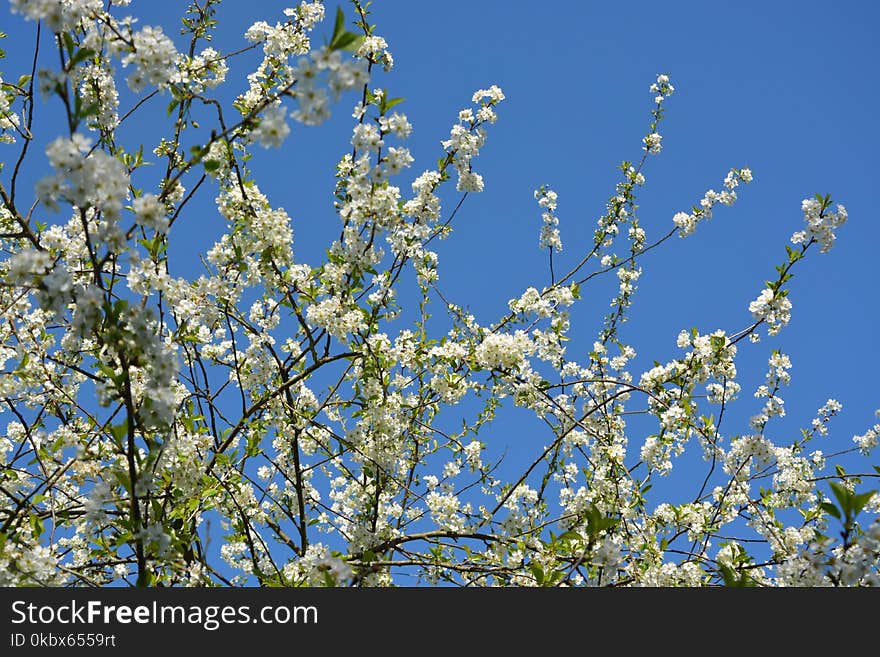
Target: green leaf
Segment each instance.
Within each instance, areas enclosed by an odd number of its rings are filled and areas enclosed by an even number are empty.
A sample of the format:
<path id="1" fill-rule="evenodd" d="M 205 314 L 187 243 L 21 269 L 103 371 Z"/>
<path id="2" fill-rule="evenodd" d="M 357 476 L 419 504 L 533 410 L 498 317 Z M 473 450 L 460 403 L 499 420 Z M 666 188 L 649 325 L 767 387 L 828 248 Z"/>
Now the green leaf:
<path id="1" fill-rule="evenodd" d="M 261 453 L 260 445 L 262 438 L 262 436 L 256 433 L 250 433 L 247 440 L 246 452 L 245 452 L 248 457 L 256 456 Z"/>
<path id="2" fill-rule="evenodd" d="M 827 512 L 829 514 L 838 519 L 841 519 L 841 514 L 838 508 L 829 502 L 823 502 L 819 504 L 820 508 Z"/>
<path id="3" fill-rule="evenodd" d="M 68 53 L 68 55 L 72 57 L 75 46 L 74 40 L 70 34 L 64 31 L 61 35 Z"/>
<path id="4" fill-rule="evenodd" d="M 74 56 L 71 58 L 70 63 L 71 66 L 75 66 L 80 62 L 94 55 L 95 51 L 91 49 L 87 48 L 82 48 L 76 52 Z"/>
<path id="5" fill-rule="evenodd" d="M 131 532 L 125 531 L 127 532 L 122 532 L 115 538 L 111 544 L 111 547 L 118 548 L 128 543 L 133 538 Z"/>
<path id="6" fill-rule="evenodd" d="M 44 531 L 43 520 L 37 515 L 31 516 L 30 521 L 34 538 L 40 537 Z"/>
<path id="7" fill-rule="evenodd" d="M 110 428 L 111 433 L 118 444 L 122 444 L 123 440 L 127 437 L 128 429 L 127 420 L 123 420 L 123 422 L 119 424 L 111 425 Z"/>
<path id="8" fill-rule="evenodd" d="M 360 46 L 360 42 L 363 38 L 362 36 L 349 32 L 343 32 L 338 38 L 334 38 L 329 47 L 332 50 L 341 50 L 345 49 L 350 50 L 356 49 Z"/>
<path id="9" fill-rule="evenodd" d="M 393 98 L 383 101 L 381 109 L 382 114 L 383 114 L 397 105 L 405 101 L 405 99 L 401 97 L 396 97 L 398 98 Z"/>
<path id="10" fill-rule="evenodd" d="M 578 533 L 572 530 L 568 530 L 562 534 L 556 539 L 559 541 L 578 541 L 582 538 Z"/>
<path id="11" fill-rule="evenodd" d="M 847 517 L 851 517 L 853 505 L 853 495 L 844 485 L 838 482 L 831 482 L 830 485 L 831 490 L 834 496 L 837 500 L 840 508 Z"/>
<path id="12" fill-rule="evenodd" d="M 341 7 L 337 7 L 337 10 L 333 32 L 333 35 L 331 39 L 331 44 L 341 35 L 344 30 L 344 13 Z"/>
<path id="13" fill-rule="evenodd" d="M 724 564 L 719 564 L 719 572 L 721 573 L 723 580 L 725 586 L 730 587 L 737 587 L 738 583 L 738 578 L 737 578 L 734 570 L 728 566 Z"/>
<path id="14" fill-rule="evenodd" d="M 539 586 L 543 584 L 545 578 L 544 571 L 542 567 L 538 562 L 532 561 L 528 566 L 529 571 L 535 578 L 536 582 Z"/>
<path id="15" fill-rule="evenodd" d="M 865 493 L 852 495 L 853 505 L 853 514 L 856 515 L 864 509 L 864 508 L 873 497 L 877 491 L 869 491 Z"/>

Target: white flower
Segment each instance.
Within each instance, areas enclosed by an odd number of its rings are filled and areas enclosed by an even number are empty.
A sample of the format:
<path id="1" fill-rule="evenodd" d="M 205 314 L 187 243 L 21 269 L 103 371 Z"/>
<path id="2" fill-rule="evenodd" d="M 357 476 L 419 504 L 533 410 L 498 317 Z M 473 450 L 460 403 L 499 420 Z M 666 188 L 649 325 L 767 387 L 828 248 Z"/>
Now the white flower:
<path id="1" fill-rule="evenodd" d="M 129 178 L 126 168 L 119 160 L 105 152 L 98 150 L 84 158 L 83 154 L 89 150 L 89 141 L 78 133 L 69 138 L 58 138 L 47 147 L 46 152 L 52 164 L 58 171 L 56 175 L 42 179 L 37 186 L 39 196 L 51 208 L 57 207 L 57 201 L 61 198 L 80 208 L 93 207 L 102 211 L 107 219 L 117 219 L 128 191 Z"/>
<path id="2" fill-rule="evenodd" d="M 103 0 L 11 0 L 12 11 L 23 14 L 27 19 L 37 21 L 44 21 L 53 32 L 60 32 L 71 29 L 82 20 L 92 16 L 102 15 L 103 11 Z"/>
<path id="3" fill-rule="evenodd" d="M 450 493 L 443 494 L 436 491 L 430 491 L 425 499 L 427 506 L 430 511 L 431 517 L 440 527 L 453 531 L 459 531 L 463 530 L 465 525 L 464 520 L 460 512 L 460 502 L 457 496 Z"/>
<path id="4" fill-rule="evenodd" d="M 483 367 L 489 369 L 516 369 L 524 366 L 526 356 L 534 352 L 535 346 L 524 331 L 519 330 L 514 335 L 508 334 L 492 333 L 487 335 L 475 351 L 477 362 Z"/>
<path id="5" fill-rule="evenodd" d="M 291 16 L 295 13 L 298 14 L 301 23 L 304 29 L 309 30 L 313 29 L 315 25 L 323 20 L 325 15 L 325 10 L 323 4 L 320 0 L 311 2 L 303 0 L 296 10 L 288 9 L 284 10 L 285 15 Z"/>
<path id="6" fill-rule="evenodd" d="M 460 171 L 456 189 L 460 192 L 469 192 L 478 193 L 483 191 L 484 187 L 483 179 L 481 175 L 468 170 Z"/>
<path id="7" fill-rule="evenodd" d="M 802 200 L 802 209 L 808 230 L 794 233 L 791 240 L 795 244 L 804 243 L 811 239 L 816 240 L 820 245 L 820 252 L 827 253 L 833 246 L 836 238 L 835 229 L 843 225 L 848 220 L 848 214 L 844 205 L 837 205 L 836 211 L 828 209 L 822 210 L 822 203 L 817 199 L 811 198 Z"/>
<path id="8" fill-rule="evenodd" d="M 655 101 L 659 104 L 665 98 L 671 96 L 674 91 L 674 87 L 670 82 L 670 77 L 666 74 L 659 74 L 656 79 L 656 82 L 651 85 L 649 89 L 651 93 L 657 94 Z"/>
<path id="9" fill-rule="evenodd" d="M 393 66 L 394 61 L 391 53 L 388 49 L 388 45 L 385 39 L 380 36 L 374 35 L 365 37 L 355 54 L 358 57 L 382 64 L 385 71 L 390 71 Z"/>
<path id="10" fill-rule="evenodd" d="M 135 199 L 132 205 L 136 216 L 136 221 L 139 225 L 157 230 L 159 232 L 165 232 L 168 227 L 168 219 L 166 215 L 166 209 L 164 204 L 157 195 L 151 193 L 147 193 Z"/>
<path id="11" fill-rule="evenodd" d="M 476 471 L 482 467 L 481 455 L 482 445 L 479 441 L 474 440 L 464 447 L 466 462 L 472 471 Z"/>
<path id="12" fill-rule="evenodd" d="M 357 308 L 345 309 L 337 296 L 327 298 L 315 305 L 309 306 L 306 310 L 306 316 L 309 322 L 315 325 L 326 329 L 330 335 L 342 339 L 347 334 L 358 330 L 363 324 L 363 316 Z"/>
<path id="13" fill-rule="evenodd" d="M 176 72 L 176 62 L 178 54 L 173 42 L 164 34 L 161 27 L 146 26 L 142 31 L 133 34 L 134 49 L 122 58 L 123 67 L 133 63 L 137 69 L 126 79 L 132 91 L 138 92 L 151 85 L 163 88 L 167 86 Z"/>
<path id="14" fill-rule="evenodd" d="M 489 103 L 496 104 L 504 100 L 505 96 L 502 90 L 497 85 L 493 85 L 486 89 L 480 89 L 473 94 L 472 101 L 475 103 L 482 103 L 484 99 L 488 99 Z"/>
<path id="15" fill-rule="evenodd" d="M 263 111 L 259 124 L 252 134 L 253 138 L 260 142 L 261 145 L 268 148 L 273 147 L 280 147 L 290 132 L 290 126 L 285 122 L 286 108 L 280 105 L 276 105 L 270 107 Z"/>
<path id="16" fill-rule="evenodd" d="M 791 318 L 791 311 L 792 305 L 788 298 L 781 293 L 774 293 L 770 288 L 764 288 L 758 298 L 749 304 L 749 310 L 757 320 L 766 320 L 770 327 L 769 332 L 773 336 L 784 326 L 788 324 Z"/>
<path id="17" fill-rule="evenodd" d="M 658 154 L 662 149 L 661 141 L 663 136 L 658 133 L 652 133 L 644 137 L 643 141 L 644 145 L 644 150 L 652 154 Z"/>
<path id="18" fill-rule="evenodd" d="M 559 220 L 554 214 L 557 204 L 557 193 L 543 185 L 542 187 L 535 191 L 534 195 L 540 207 L 545 208 L 546 212 L 542 213 L 542 225 L 539 238 L 539 249 L 551 248 L 561 252 L 563 247 L 558 226 Z"/>
<path id="19" fill-rule="evenodd" d="M 861 453 L 867 455 L 877 446 L 880 441 L 880 422 L 869 429 L 862 435 L 857 435 L 852 438 Z M 877 414 L 880 415 L 880 409 L 878 409 Z"/>
<path id="20" fill-rule="evenodd" d="M 84 106 L 95 105 L 95 123 L 106 130 L 110 130 L 116 127 L 118 123 L 117 109 L 119 105 L 119 100 L 112 69 L 106 64 L 87 63 L 74 68 L 71 73 L 72 81 L 77 83 Z M 95 127 L 90 121 L 90 129 Z"/>
<path id="21" fill-rule="evenodd" d="M 393 175 L 400 173 L 403 169 L 408 167 L 413 163 L 414 159 L 407 148 L 390 147 L 387 152 L 384 159 L 385 164 L 388 174 Z"/>
<path id="22" fill-rule="evenodd" d="M 180 70 L 173 75 L 172 80 L 175 84 L 188 84 L 194 93 L 201 93 L 210 88 L 215 88 L 225 81 L 228 70 L 228 65 L 224 57 L 213 48 L 205 48 L 200 54 L 192 58 L 186 57 L 179 62 Z"/>
<path id="23" fill-rule="evenodd" d="M 15 142 L 15 131 L 20 122 L 19 116 L 11 109 L 10 99 L 8 95 L 4 93 L 0 93 L 0 143 L 8 143 L 10 144 Z M 0 89 L 4 86 L 2 75 L 0 75 Z"/>
<path id="24" fill-rule="evenodd" d="M 394 112 L 389 116 L 382 116 L 379 120 L 379 125 L 382 132 L 387 133 L 394 133 L 398 138 L 403 139 L 409 137 L 412 131 L 412 126 L 405 115 Z"/>
<path id="25" fill-rule="evenodd" d="M 667 475 L 672 469 L 673 465 L 670 457 L 670 449 L 660 441 L 657 436 L 652 435 L 647 438 L 640 451 L 640 458 L 651 468 L 658 471 L 661 476 Z"/>
<path id="26" fill-rule="evenodd" d="M 748 183 L 752 181 L 752 170 L 745 168 L 739 169 L 731 168 L 723 182 L 725 190 L 719 193 L 710 188 L 700 202 L 700 208 L 692 213 L 678 212 L 673 217 L 673 222 L 679 230 L 679 236 L 683 238 L 695 232 L 697 226 L 700 220 L 712 218 L 714 206 L 718 203 L 729 206 L 738 199 L 734 188 L 738 186 L 740 182 Z"/>
<path id="27" fill-rule="evenodd" d="M 383 146 L 384 142 L 376 125 L 369 123 L 362 123 L 355 126 L 351 142 L 354 147 L 360 151 L 377 152 Z"/>

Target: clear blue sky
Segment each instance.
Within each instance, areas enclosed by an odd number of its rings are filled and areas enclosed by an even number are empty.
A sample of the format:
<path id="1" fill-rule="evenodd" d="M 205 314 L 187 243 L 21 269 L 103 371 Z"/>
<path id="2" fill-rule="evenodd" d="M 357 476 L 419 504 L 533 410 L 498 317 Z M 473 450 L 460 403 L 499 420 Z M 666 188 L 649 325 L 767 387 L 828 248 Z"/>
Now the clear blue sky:
<path id="1" fill-rule="evenodd" d="M 486 192 L 470 196 L 456 219 L 454 236 L 439 245 L 441 285 L 449 299 L 468 306 L 485 325 L 505 311 L 508 299 L 547 281 L 546 257 L 536 249 L 541 217 L 531 192 L 545 182 L 558 192 L 564 250 L 557 270 L 581 256 L 618 178 L 617 164 L 639 158 L 653 100 L 647 89 L 658 73 L 668 73 L 677 90 L 667 103 L 662 154 L 649 159 L 639 212 L 650 241 L 669 230 L 673 214 L 698 202 L 708 187 L 718 189 L 729 167 L 751 167 L 756 178 L 733 208 L 721 208 L 689 238 L 672 242 L 642 260 L 644 271 L 625 336 L 639 353 L 635 369 L 679 356 L 674 338 L 682 328 L 741 330 L 751 321 L 748 306 L 783 259 L 790 234 L 803 228 L 800 200 L 819 191 L 846 205 L 850 216 L 830 254 L 813 253 L 797 267 L 792 283 L 793 321 L 778 337 L 742 347 L 739 363 L 743 393 L 728 431 L 748 431 L 747 418 L 761 407 L 750 395 L 763 378 L 770 348 L 777 348 L 791 355 L 793 383 L 783 394 L 789 414 L 777 427 L 779 442 L 792 440 L 830 396 L 845 407 L 821 448 L 827 453 L 850 447 L 852 435 L 867 430 L 880 403 L 874 376 L 880 369 L 877 247 L 880 231 L 876 208 L 876 161 L 880 146 L 875 116 L 880 99 L 874 66 L 880 59 L 880 4 L 872 2 L 764 1 L 574 2 L 376 0 L 371 17 L 395 56 L 396 68 L 373 83 L 407 99 L 401 107 L 415 126 L 409 145 L 417 161 L 402 183 L 435 164 L 458 110 L 469 105 L 473 90 L 497 83 L 507 95 L 475 169 L 485 177 Z M 253 167 L 262 190 L 293 216 L 297 258 L 316 265 L 339 225 L 332 209 L 333 170 L 341 154 L 349 150 L 353 94 L 334 106 L 334 119 L 318 129 L 296 125 L 280 152 L 255 148 Z M 293 2 L 229 0 L 219 8 L 220 29 L 213 45 L 224 52 L 242 46 L 244 30 L 258 18 L 274 23 Z M 607 288 L 599 286 L 574 313 L 570 357 L 586 353 L 608 304 Z M 10 58 L 0 66 L 8 78 L 24 69 L 34 28 L 6 10 L 0 16 Z M 132 2 L 145 24 L 161 24 L 183 48 L 177 29 L 186 1 Z M 206 248 L 219 226 L 209 198 L 202 206 L 205 216 L 179 228 L 179 243 Z M 500 444 L 516 444 L 519 414 L 495 423 L 486 438 Z M 164 119 L 167 96 L 144 108 L 138 130 Z M 226 93 L 230 98 L 244 88 L 240 78 L 251 58 L 233 61 Z M 130 95 L 123 94 L 122 111 L 130 107 Z M 446 196 L 447 212 L 456 197 Z"/>

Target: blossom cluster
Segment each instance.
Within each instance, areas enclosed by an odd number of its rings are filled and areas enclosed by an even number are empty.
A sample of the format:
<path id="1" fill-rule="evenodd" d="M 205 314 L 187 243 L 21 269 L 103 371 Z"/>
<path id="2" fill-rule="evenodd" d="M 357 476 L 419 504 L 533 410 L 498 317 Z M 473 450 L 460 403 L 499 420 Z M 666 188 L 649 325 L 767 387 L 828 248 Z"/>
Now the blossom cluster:
<path id="1" fill-rule="evenodd" d="M 298 8 L 285 10 L 289 20 L 271 25 L 264 21 L 255 22 L 244 34 L 249 41 L 262 44 L 264 56 L 256 70 L 248 75 L 249 89 L 237 99 L 237 106 L 245 116 L 269 105 L 269 110 L 263 114 L 257 128 L 257 138 L 265 145 L 279 145 L 289 130 L 284 123 L 285 109 L 278 106 L 279 96 L 272 96 L 274 92 L 295 97 L 298 107 L 289 114 L 295 120 L 306 125 L 317 125 L 329 118 L 331 98 L 336 99 L 346 90 L 363 88 L 369 81 L 368 61 L 372 61 L 369 53 L 355 54 L 362 59 L 345 59 L 340 50 L 327 47 L 312 49 L 309 33 L 324 19 L 324 8 L 322 2 L 302 2 Z"/>
<path id="2" fill-rule="evenodd" d="M 473 103 L 479 104 L 479 109 L 475 112 L 470 108 L 462 109 L 459 114 L 459 123 L 453 126 L 449 139 L 441 142 L 443 147 L 447 151 L 458 174 L 457 190 L 461 192 L 482 192 L 484 184 L 482 176 L 472 170 L 472 159 L 477 156 L 485 142 L 487 134 L 483 124 L 496 122 L 497 116 L 494 107 L 506 98 L 500 88 L 494 85 L 487 89 L 482 89 L 475 92 L 472 98 Z"/>
<path id="3" fill-rule="evenodd" d="M 12 101 L 14 96 L 2 91 L 4 84 L 2 76 L 0 74 L 0 143 L 5 143 L 9 144 L 15 142 L 15 137 L 14 132 L 18 128 L 20 121 L 19 117 L 12 109 Z"/>
<path id="4" fill-rule="evenodd" d="M 225 82 L 229 67 L 224 57 L 211 46 L 202 50 L 199 54 L 192 57 L 177 58 L 177 70 L 172 74 L 171 82 L 176 85 L 189 86 L 193 93 L 203 93 L 207 90 L 215 88 Z"/>
<path id="5" fill-rule="evenodd" d="M 539 248 L 549 248 L 557 251 L 562 251 L 562 243 L 558 227 L 559 219 L 554 215 L 557 205 L 557 193 L 543 185 L 542 187 L 534 192 L 535 199 L 537 200 L 540 207 L 544 210 L 542 214 L 542 226 L 539 241 Z"/>
<path id="6" fill-rule="evenodd" d="M 867 430 L 864 434 L 854 436 L 853 441 L 861 452 L 866 455 L 876 448 L 880 442 L 880 423 L 877 423 Z M 880 416 L 880 410 L 878 410 L 876 415 Z"/>
<path id="7" fill-rule="evenodd" d="M 655 120 L 651 126 L 651 132 L 643 138 L 643 149 L 648 154 L 655 155 L 660 153 L 662 149 L 662 135 L 656 131 L 658 122 L 662 116 L 662 112 L 661 108 L 663 101 L 672 95 L 675 89 L 671 83 L 668 74 L 659 74 L 648 90 L 655 95 L 655 100 L 656 108 L 652 113 Z"/>
<path id="8" fill-rule="evenodd" d="M 77 27 L 83 20 L 103 13 L 103 0 L 10 0 L 13 11 L 22 14 L 29 20 L 45 22 L 53 32 L 59 32 Z"/>
<path id="9" fill-rule="evenodd" d="M 699 207 L 694 207 L 692 212 L 679 212 L 674 215 L 673 222 L 678 229 L 680 237 L 685 237 L 694 233 L 698 224 L 702 220 L 708 220 L 712 218 L 714 206 L 719 203 L 730 207 L 737 199 L 736 188 L 740 182 L 749 183 L 754 179 L 751 170 L 747 168 L 731 169 L 724 180 L 724 188 L 721 192 L 717 192 L 713 189 L 708 190 L 701 201 Z"/>
<path id="10" fill-rule="evenodd" d="M 757 321 L 766 321 L 769 326 L 769 335 L 775 335 L 791 321 L 792 302 L 787 298 L 787 290 L 773 289 L 768 287 L 763 289 L 757 298 L 749 304 L 749 310 Z"/>
<path id="11" fill-rule="evenodd" d="M 825 254 L 833 247 L 836 237 L 835 230 L 846 222 L 848 215 L 845 207 L 838 204 L 836 211 L 828 210 L 818 198 L 803 199 L 802 209 L 807 226 L 807 230 L 794 233 L 790 241 L 795 244 L 801 244 L 814 240 L 820 244 L 820 251 Z"/>
<path id="12" fill-rule="evenodd" d="M 131 90 L 137 92 L 148 86 L 154 86 L 162 88 L 168 85 L 177 71 L 176 65 L 179 56 L 174 44 L 160 27 L 147 26 L 132 36 L 133 47 L 129 53 L 122 57 L 123 66 L 133 65 L 136 69 L 127 78 L 128 85 Z"/>
<path id="13" fill-rule="evenodd" d="M 63 199 L 81 209 L 92 208 L 99 210 L 109 219 L 118 219 L 125 198 L 128 194 L 129 177 L 124 165 L 117 159 L 102 150 L 92 150 L 91 140 L 79 133 L 69 138 L 59 137 L 49 144 L 46 151 L 50 164 L 57 170 L 55 175 L 41 179 L 38 184 L 38 195 L 50 208 L 57 209 L 59 200 Z"/>

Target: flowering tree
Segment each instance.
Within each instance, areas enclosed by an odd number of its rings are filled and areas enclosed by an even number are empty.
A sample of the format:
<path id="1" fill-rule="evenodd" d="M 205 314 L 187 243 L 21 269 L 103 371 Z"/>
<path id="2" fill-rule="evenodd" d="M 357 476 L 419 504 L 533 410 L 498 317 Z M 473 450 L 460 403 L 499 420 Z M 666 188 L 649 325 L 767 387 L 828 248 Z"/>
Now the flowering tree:
<path id="1" fill-rule="evenodd" d="M 630 372 L 635 350 L 619 332 L 633 304 L 642 255 L 674 238 L 686 238 L 753 179 L 749 168 L 734 168 L 692 208 L 674 215 L 666 233 L 650 238 L 639 223 L 636 201 L 648 160 L 661 151 L 660 125 L 674 85 L 662 74 L 651 86 L 650 120 L 638 160 L 625 162 L 590 243 L 563 269 L 556 193 L 546 185 L 535 192 L 550 280 L 509 301 L 509 311 L 486 326 L 440 291 L 434 241 L 449 237 L 463 199 L 484 189 L 473 160 L 484 146 L 505 94 L 496 85 L 477 91 L 456 119 L 437 161 L 406 188 L 396 184 L 415 160 L 404 144 L 412 128 L 393 95 L 370 84 L 376 68 L 393 69 L 393 56 L 359 0 L 327 22 L 321 1 L 303 2 L 274 24 L 259 21 L 245 31 L 246 44 L 226 53 L 209 47 L 218 0 L 194 0 L 182 21 L 189 45 L 181 52 L 161 29 L 137 24 L 117 0 L 11 0 L 11 10 L 36 23 L 37 47 L 58 50 L 54 69 L 33 69 L 0 82 L 2 288 L 0 375 L 4 418 L 0 448 L 0 583 L 7 585 L 211 585 L 386 585 L 409 580 L 477 585 L 872 585 L 880 583 L 880 501 L 867 486 L 880 468 L 848 473 L 812 447 L 842 405 L 830 399 L 794 441 L 778 445 L 764 430 L 783 413 L 782 388 L 790 381 L 788 356 L 771 349 L 765 383 L 755 393 L 764 405 L 746 427 L 723 427 L 725 412 L 738 397 L 736 353 L 780 332 L 791 320 L 788 280 L 805 257 L 829 251 L 848 213 L 827 195 L 802 201 L 803 221 L 772 278 L 748 307 L 748 327 L 735 332 L 680 332 L 681 357 L 643 372 Z M 335 203 L 340 235 L 323 254 L 294 257 L 292 219 L 260 191 L 247 163 L 260 147 L 282 147 L 293 123 L 322 124 L 336 103 L 354 107 L 351 147 L 337 163 Z M 481 440 L 496 415 L 511 406 L 527 409 L 546 427 L 538 448 L 509 477 Z M 174 237 L 200 196 L 212 195 L 227 230 L 201 259 L 203 274 L 174 276 Z M 605 322 L 587 353 L 568 351 L 572 308 L 598 278 L 617 278 Z M 701 450 L 706 466 L 687 503 L 672 503 L 650 493 L 657 478 L 670 477 L 685 450 Z M 167 100 L 168 133 L 158 144 L 130 143 L 123 129 L 157 94 Z M 220 97 L 230 59 L 254 50 L 263 54 L 231 108 Z M 33 143 L 45 143 L 49 169 L 31 198 L 20 183 L 26 161 L 45 162 Z M 880 427 L 876 424 L 835 456 L 876 448 Z M 118 76 L 141 100 L 120 108 Z M 37 127 L 43 107 L 56 107 L 61 123 Z M 441 206 L 441 189 L 454 186 L 460 200 L 451 210 Z M 652 418 L 642 425 L 627 420 L 635 412 Z"/>

